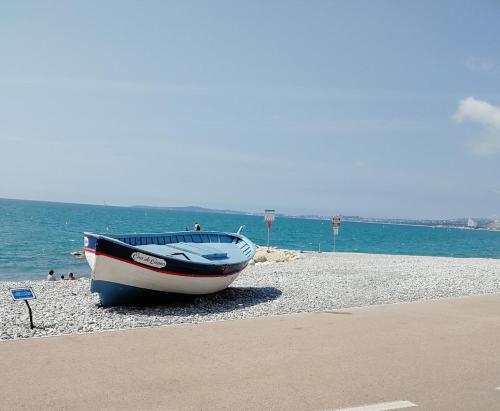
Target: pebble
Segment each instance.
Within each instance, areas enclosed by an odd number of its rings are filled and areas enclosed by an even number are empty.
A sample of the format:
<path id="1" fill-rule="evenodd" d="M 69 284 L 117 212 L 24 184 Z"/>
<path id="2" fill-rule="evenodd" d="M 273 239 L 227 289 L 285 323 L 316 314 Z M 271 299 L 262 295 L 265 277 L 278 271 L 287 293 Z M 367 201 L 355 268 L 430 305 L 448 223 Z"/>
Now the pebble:
<path id="1" fill-rule="evenodd" d="M 347 253 L 304 253 L 298 258 L 285 262 L 259 263 L 248 267 L 228 289 L 212 295 L 175 299 L 161 306 L 145 307 L 100 307 L 98 295 L 90 293 L 90 280 L 82 277 L 76 281 L 40 281 L 0 282 L 0 340 L 4 340 L 94 332 L 116 329 L 250 318 L 264 316 L 338 309 L 353 307 L 500 292 L 500 260 L 492 259 L 404 256 Z M 30 330 L 26 305 L 22 302 L 12 302 L 8 288 L 32 286 L 38 298 L 29 302 L 33 310 L 34 330 Z"/>

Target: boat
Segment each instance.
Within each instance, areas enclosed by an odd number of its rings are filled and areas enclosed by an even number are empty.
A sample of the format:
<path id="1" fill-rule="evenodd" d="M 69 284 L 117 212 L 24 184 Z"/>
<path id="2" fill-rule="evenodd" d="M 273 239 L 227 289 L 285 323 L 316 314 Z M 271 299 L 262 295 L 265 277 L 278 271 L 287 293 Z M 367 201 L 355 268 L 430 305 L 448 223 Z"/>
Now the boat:
<path id="1" fill-rule="evenodd" d="M 472 229 L 476 229 L 478 226 L 478 222 L 472 218 L 468 218 L 467 227 Z"/>
<path id="2" fill-rule="evenodd" d="M 211 231 L 187 231 L 156 233 L 112 235 L 84 232 L 84 246 L 85 256 L 91 268 L 91 291 L 99 294 L 102 306 L 141 304 L 148 304 L 175 294 L 198 295 L 215 293 L 228 287 L 248 264 L 255 254 L 256 246 L 247 238 L 241 234 L 242 226 L 237 233 L 231 233 Z"/>

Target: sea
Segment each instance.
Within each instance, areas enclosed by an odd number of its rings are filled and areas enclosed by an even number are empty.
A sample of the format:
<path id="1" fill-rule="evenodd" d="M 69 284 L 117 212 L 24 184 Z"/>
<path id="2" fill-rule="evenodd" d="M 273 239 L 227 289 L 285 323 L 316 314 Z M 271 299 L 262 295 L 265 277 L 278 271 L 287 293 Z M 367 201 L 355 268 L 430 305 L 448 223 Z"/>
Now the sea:
<path id="1" fill-rule="evenodd" d="M 84 258 L 75 257 L 70 253 L 83 250 L 83 231 L 109 234 L 178 231 L 193 227 L 195 222 L 199 223 L 203 230 L 210 230 L 235 232 L 241 225 L 245 225 L 243 233 L 258 245 L 267 245 L 267 227 L 263 217 L 253 215 L 164 210 L 157 208 L 123 207 L 0 199 L 0 281 L 44 279 L 48 271 L 53 269 L 57 276 L 73 272 L 80 276 L 90 276 L 90 270 Z M 344 221 L 341 225 L 336 242 L 336 251 L 343 252 L 431 256 L 500 258 L 500 232 L 439 227 L 400 225 Z M 328 252 L 333 250 L 332 226 L 330 221 L 286 217 L 277 215 L 270 231 L 270 246 L 295 250 Z"/>

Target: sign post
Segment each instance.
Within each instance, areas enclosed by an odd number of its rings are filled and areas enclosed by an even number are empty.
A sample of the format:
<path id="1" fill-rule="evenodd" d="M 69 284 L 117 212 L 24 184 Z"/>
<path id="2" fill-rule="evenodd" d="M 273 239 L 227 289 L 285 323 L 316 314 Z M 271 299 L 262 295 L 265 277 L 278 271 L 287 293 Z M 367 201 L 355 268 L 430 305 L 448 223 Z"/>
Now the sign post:
<path id="1" fill-rule="evenodd" d="M 335 253 L 336 249 L 336 237 L 337 237 L 339 233 L 340 223 L 341 225 L 341 220 L 340 216 L 335 216 L 332 218 L 333 238 L 333 250 Z"/>
<path id="2" fill-rule="evenodd" d="M 32 329 L 34 328 L 31 308 L 28 302 L 28 300 L 36 299 L 36 296 L 34 292 L 31 287 L 28 287 L 24 288 L 10 289 L 11 294 L 13 301 L 25 301 L 26 304 L 28 308 L 30 320 L 30 328 Z"/>
<path id="3" fill-rule="evenodd" d="M 269 252 L 270 240 L 270 230 L 275 217 L 275 210 L 264 210 L 264 218 L 267 224 L 268 232 L 267 244 L 268 250 Z"/>

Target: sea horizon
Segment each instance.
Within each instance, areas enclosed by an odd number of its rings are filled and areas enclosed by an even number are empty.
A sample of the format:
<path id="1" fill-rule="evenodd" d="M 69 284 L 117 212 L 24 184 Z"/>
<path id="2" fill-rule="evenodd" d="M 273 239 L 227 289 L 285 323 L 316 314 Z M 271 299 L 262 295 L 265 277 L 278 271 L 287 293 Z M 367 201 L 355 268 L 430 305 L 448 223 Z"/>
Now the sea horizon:
<path id="1" fill-rule="evenodd" d="M 120 204 L 96 203 L 65 201 L 27 199 L 4 197 L 0 197 L 0 200 L 13 201 L 21 201 L 39 203 L 70 205 L 125 208 L 168 210 L 182 212 L 201 212 L 221 214 L 264 216 L 264 209 L 261 211 L 249 211 L 214 208 L 196 205 L 175 206 L 159 205 L 135 204 L 128 205 Z M 372 217 L 356 216 L 340 213 L 338 215 L 351 222 L 374 223 L 397 225 L 407 225 L 437 227 L 440 222 L 449 222 L 468 219 L 468 216 L 439 218 L 417 218 L 409 217 L 405 218 L 399 217 Z M 320 214 L 307 214 L 280 212 L 276 209 L 276 215 L 282 217 L 312 220 L 330 220 L 335 214 L 328 215 Z M 480 220 L 497 221 L 495 218 L 474 216 L 474 219 Z M 449 228 L 463 228 L 465 227 L 454 225 L 448 225 Z M 437 224 L 431 224 L 428 222 L 434 222 Z M 478 229 L 483 229 L 483 227 L 478 227 Z"/>

